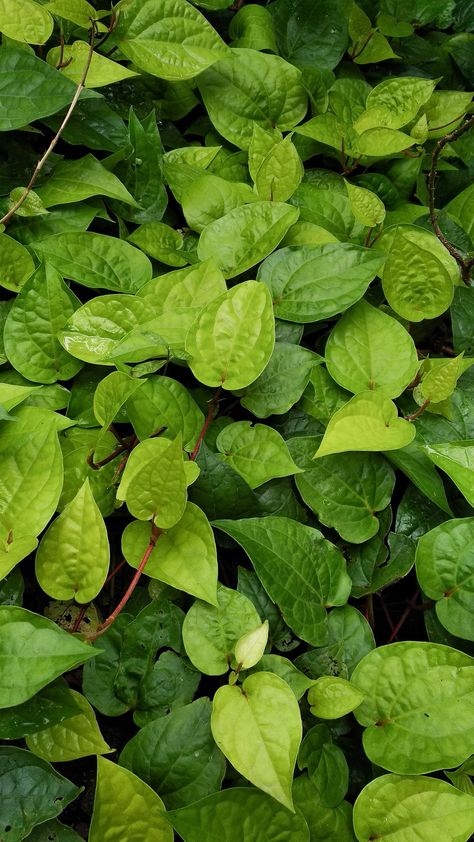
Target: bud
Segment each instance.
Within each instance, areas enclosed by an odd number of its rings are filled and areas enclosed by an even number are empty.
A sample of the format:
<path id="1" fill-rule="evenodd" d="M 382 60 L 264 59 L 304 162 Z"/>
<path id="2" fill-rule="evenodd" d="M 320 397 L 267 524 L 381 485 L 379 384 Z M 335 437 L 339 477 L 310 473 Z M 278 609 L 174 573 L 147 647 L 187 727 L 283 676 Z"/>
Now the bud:
<path id="1" fill-rule="evenodd" d="M 243 635 L 237 642 L 235 646 L 235 660 L 239 669 L 249 669 L 257 664 L 263 655 L 268 641 L 269 628 L 268 619 L 263 624 L 254 630 Z"/>

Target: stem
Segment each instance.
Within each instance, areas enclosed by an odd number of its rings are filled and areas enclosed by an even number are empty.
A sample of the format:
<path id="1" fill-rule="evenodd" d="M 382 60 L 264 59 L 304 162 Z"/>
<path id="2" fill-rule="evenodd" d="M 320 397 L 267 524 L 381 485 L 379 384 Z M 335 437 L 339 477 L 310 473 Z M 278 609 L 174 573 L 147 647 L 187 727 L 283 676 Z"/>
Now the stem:
<path id="1" fill-rule="evenodd" d="M 190 461 L 195 461 L 199 452 L 203 440 L 210 424 L 214 417 L 216 407 L 217 407 L 222 388 L 223 387 L 219 387 L 212 398 L 209 402 L 207 415 L 194 448 L 190 456 Z"/>
<path id="2" fill-rule="evenodd" d="M 388 643 L 392 643 L 397 636 L 401 628 L 404 624 L 410 614 L 415 608 L 415 604 L 420 592 L 418 588 L 417 590 L 412 598 L 408 603 L 405 609 L 398 622 L 393 629 L 387 642 Z"/>
<path id="3" fill-rule="evenodd" d="M 474 124 L 474 114 L 468 117 L 462 124 L 455 129 L 438 140 L 433 149 L 431 162 L 431 166 L 428 177 L 428 201 L 430 222 L 437 237 L 444 246 L 457 262 L 460 269 L 462 279 L 466 285 L 470 286 L 470 278 L 471 270 L 474 265 L 474 257 L 467 258 L 454 246 L 450 243 L 443 233 L 438 222 L 438 213 L 435 206 L 435 194 L 438 160 L 441 152 L 447 144 L 456 140 L 469 130 Z"/>
<path id="4" fill-rule="evenodd" d="M 372 38 L 375 33 L 375 31 L 373 28 L 368 34 L 363 42 L 361 47 L 358 50 L 354 49 L 354 52 L 350 53 L 349 56 L 351 59 L 353 61 L 360 56 Z"/>
<path id="5" fill-rule="evenodd" d="M 429 404 L 431 400 L 425 400 L 414 413 L 404 416 L 405 420 L 412 421 L 419 417 L 425 410 Z"/>
<path id="6" fill-rule="evenodd" d="M 365 247 L 369 247 L 370 245 L 371 235 L 373 230 L 373 226 L 371 227 L 370 227 L 368 231 L 365 239 L 364 244 Z"/>
<path id="7" fill-rule="evenodd" d="M 21 196 L 0 220 L 0 224 L 7 224 L 24 202 L 33 188 L 40 172 L 44 165 L 56 146 L 60 138 L 62 133 L 70 119 L 81 94 L 84 88 L 86 79 L 92 59 L 96 32 L 96 23 L 92 21 L 89 40 L 89 49 L 86 61 L 81 78 L 73 98 L 66 114 L 56 134 L 43 155 L 36 164 L 31 177 Z"/>
<path id="8" fill-rule="evenodd" d="M 94 450 L 89 454 L 87 458 L 87 464 L 94 470 L 98 470 L 115 459 L 119 455 L 124 452 L 130 449 L 127 444 L 120 445 L 112 452 L 106 457 L 98 462 L 93 462 Z"/>
<path id="9" fill-rule="evenodd" d="M 150 539 L 141 561 L 134 575 L 130 584 L 122 598 L 114 610 L 103 623 L 99 625 L 95 633 L 88 640 L 93 641 L 103 634 L 112 624 L 121 612 L 131 597 L 135 589 L 160 535 L 162 531 L 152 522 Z"/>
<path id="10" fill-rule="evenodd" d="M 104 587 L 109 583 L 126 563 L 126 559 L 122 559 L 113 569 L 109 574 L 104 584 Z"/>

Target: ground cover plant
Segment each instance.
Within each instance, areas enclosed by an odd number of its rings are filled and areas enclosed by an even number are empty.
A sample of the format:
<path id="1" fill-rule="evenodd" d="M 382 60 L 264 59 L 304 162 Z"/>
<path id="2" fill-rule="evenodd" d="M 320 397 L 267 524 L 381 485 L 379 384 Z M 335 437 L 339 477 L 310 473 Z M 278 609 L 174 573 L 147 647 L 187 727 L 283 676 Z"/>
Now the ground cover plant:
<path id="1" fill-rule="evenodd" d="M 75 842 L 243 842 L 466 842 L 474 832 L 474 289 L 474 132 L 470 91 L 474 84 L 474 6 L 472 0 L 279 0 L 257 4 L 219 0 L 124 0 L 104 11 L 102 0 L 1 0 L 0 5 L 0 283 L 4 291 L 0 309 L 0 842 Z"/>

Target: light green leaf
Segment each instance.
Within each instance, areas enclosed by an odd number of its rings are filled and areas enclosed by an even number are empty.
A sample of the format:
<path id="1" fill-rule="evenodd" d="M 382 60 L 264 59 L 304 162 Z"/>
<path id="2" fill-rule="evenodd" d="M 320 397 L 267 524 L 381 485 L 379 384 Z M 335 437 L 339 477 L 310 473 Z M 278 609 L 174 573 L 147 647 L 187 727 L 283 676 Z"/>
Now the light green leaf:
<path id="1" fill-rule="evenodd" d="M 429 444 L 423 448 L 428 457 L 434 464 L 448 475 L 459 489 L 470 505 L 474 507 L 474 440 L 454 441 L 444 444 Z"/>
<path id="2" fill-rule="evenodd" d="M 232 764 L 246 779 L 294 812 L 291 789 L 294 769 L 302 734 L 301 717 L 297 700 L 287 683 L 276 674 L 260 672 L 246 678 L 241 688 L 237 686 L 225 686 L 218 689 L 214 697 L 211 726 L 215 741 Z"/>
<path id="3" fill-rule="evenodd" d="M 474 802 L 472 797 L 460 791 L 445 781 L 428 777 L 400 777 L 393 775 L 384 775 L 373 779 L 361 792 L 354 805 L 354 827 L 358 842 L 367 842 L 371 839 L 386 836 L 392 842 L 410 842 L 416 838 L 419 842 L 430 842 L 437 837 L 445 842 L 467 842 L 474 830 Z"/>
<path id="4" fill-rule="evenodd" d="M 474 640 L 474 631 L 472 627 L 472 616 L 474 609 L 474 566 L 472 552 L 474 533 L 474 518 L 450 519 L 422 535 L 418 543 L 416 555 L 416 571 L 419 584 L 428 598 L 436 600 L 436 613 L 441 623 L 451 634 L 466 640 Z"/>
<path id="5" fill-rule="evenodd" d="M 369 128 L 358 136 L 356 141 L 358 154 L 370 157 L 384 157 L 396 154 L 408 149 L 415 144 L 415 138 L 405 133 L 388 128 Z"/>
<path id="6" fill-rule="evenodd" d="M 256 192 L 261 199 L 285 202 L 292 196 L 301 181 L 303 173 L 303 166 L 296 148 L 292 142 L 291 135 L 287 135 L 283 140 L 274 144 L 262 160 L 256 171 L 254 179 Z"/>
<path id="7" fill-rule="evenodd" d="M 351 184 L 344 179 L 352 210 L 357 221 L 366 226 L 373 227 L 378 224 L 382 223 L 385 217 L 385 207 L 381 199 L 372 191 L 362 187 Z"/>
<path id="8" fill-rule="evenodd" d="M 58 336 L 64 348 L 71 354 L 79 359 L 96 364 L 113 365 L 112 359 L 114 354 L 118 354 L 122 343 L 129 342 L 129 352 L 122 355 L 130 362 L 138 362 L 153 356 L 166 356 L 168 348 L 163 339 L 153 333 L 155 325 L 153 311 L 148 301 L 132 295 L 110 294 L 93 298 L 77 310 Z M 138 336 L 137 345 L 132 344 L 134 336 Z M 146 342 L 139 341 L 144 335 Z M 153 335 L 146 333 L 148 327 Z"/>
<path id="9" fill-rule="evenodd" d="M 16 606 L 0 606 L 0 673 L 1 679 L 0 708 L 6 708 L 18 705 L 35 695 L 40 689 L 48 684 L 64 672 L 75 668 L 97 654 L 91 647 L 61 629 L 51 620 Z"/>
<path id="10" fill-rule="evenodd" d="M 445 400 L 451 396 L 455 389 L 459 378 L 465 369 L 463 357 L 463 352 L 452 360 L 432 360 L 428 358 L 424 360 L 420 367 L 421 380 L 414 391 L 413 395 L 415 399 L 420 405 L 426 401 L 438 403 Z"/>
<path id="11" fill-rule="evenodd" d="M 138 207 L 135 200 L 117 177 L 106 169 L 92 154 L 88 154 L 82 158 L 75 160 L 64 160 L 57 164 L 44 186 L 38 188 L 36 192 L 45 206 L 61 205 L 80 201 L 95 196 L 104 196 L 122 201 L 131 206 Z"/>
<path id="12" fill-rule="evenodd" d="M 127 412 L 137 437 L 141 440 L 146 439 L 161 427 L 166 427 L 166 435 L 171 438 L 181 433 L 185 450 L 192 450 L 195 445 L 204 422 L 204 416 L 186 388 L 178 381 L 163 375 L 153 376 L 142 382 L 142 388 L 130 396 L 127 402 Z"/>
<path id="13" fill-rule="evenodd" d="M 71 379 L 83 365 L 62 348 L 57 338 L 57 334 L 65 325 L 79 305 L 79 301 L 62 280 L 55 270 L 46 266 L 41 266 L 25 284 L 14 302 L 6 320 L 4 332 L 5 352 L 12 365 L 26 378 L 34 382 L 47 383 Z"/>
<path id="14" fill-rule="evenodd" d="M 0 31 L 5 36 L 14 40 L 31 44 L 44 44 L 52 34 L 53 26 L 53 19 L 47 10 L 40 4 L 31 0 L 2 0 L 0 7 Z"/>
<path id="15" fill-rule="evenodd" d="M 13 383 L 8 383 L 0 382 L 0 405 L 6 410 L 12 409 L 22 402 L 36 391 L 42 388 L 39 386 L 35 386 L 17 385 Z"/>
<path id="16" fill-rule="evenodd" d="M 242 149 L 247 149 L 251 141 L 254 122 L 264 129 L 278 128 L 283 131 L 291 129 L 304 118 L 307 106 L 307 95 L 303 85 L 300 71 L 280 57 L 252 50 L 235 48 L 228 58 L 223 59 L 200 75 L 198 81 L 199 89 L 211 121 L 218 132 L 231 143 Z"/>
<path id="17" fill-rule="evenodd" d="M 474 680 L 473 659 L 464 653 L 443 645 L 423 642 L 401 642 L 377 648 L 364 657 L 352 674 L 351 681 L 366 697 L 355 713 L 356 720 L 364 726 L 363 743 L 365 753 L 373 763 L 398 774 L 420 774 L 458 765 L 471 754 L 474 743 Z"/>
<path id="18" fill-rule="evenodd" d="M 354 217 L 346 191 L 342 190 L 343 184 L 337 176 L 329 181 L 325 179 L 302 182 L 289 201 L 300 209 L 300 221 L 310 222 L 332 233 L 339 241 L 360 240 L 365 228 Z M 370 257 L 375 258 L 373 250 Z"/>
<path id="19" fill-rule="evenodd" d="M 270 839 L 280 842 L 310 842 L 309 832 L 305 821 L 301 815 L 292 813 L 285 807 L 281 806 L 261 791 L 250 787 L 231 787 L 169 814 L 168 817 L 179 834 L 187 842 L 202 842 L 202 828 L 206 828 L 206 841 L 211 842 L 266 842 Z"/>
<path id="20" fill-rule="evenodd" d="M 327 623 L 328 641 L 324 647 L 313 649 L 299 656 L 295 662 L 297 666 L 313 679 L 326 674 L 330 675 L 335 674 L 345 678 L 349 678 L 353 670 L 362 658 L 375 647 L 375 643 L 372 629 L 361 612 L 349 605 L 333 609 L 329 614 Z"/>
<path id="21" fill-rule="evenodd" d="M 323 245 L 330 243 L 338 242 L 338 238 L 331 233 L 320 226 L 310 222 L 296 222 L 290 229 L 282 241 L 281 246 L 297 246 L 312 245 L 316 246 Z"/>
<path id="22" fill-rule="evenodd" d="M 198 256 L 201 261 L 213 257 L 226 278 L 233 278 L 258 263 L 274 250 L 292 225 L 297 221 L 299 213 L 297 209 L 281 202 L 260 201 L 253 203 L 239 206 L 205 227 L 201 233 L 198 245 Z"/>
<path id="23" fill-rule="evenodd" d="M 285 342 L 276 342 L 270 360 L 260 376 L 245 390 L 241 402 L 243 406 L 259 418 L 265 418 L 274 414 L 282 414 L 288 411 L 300 398 L 307 384 L 312 371 L 323 359 L 309 350 L 301 346 Z"/>
<path id="24" fill-rule="evenodd" d="M 248 184 L 237 182 L 231 182 L 210 173 L 206 173 L 197 178 L 182 191 L 181 198 L 183 212 L 189 226 L 195 231 L 199 233 L 209 224 L 224 216 L 232 210 L 244 204 L 256 202 L 259 198 Z"/>
<path id="25" fill-rule="evenodd" d="M 263 655 L 268 642 L 269 630 L 269 623 L 267 619 L 258 628 L 241 636 L 235 645 L 234 656 L 236 664 L 236 669 L 242 669 L 247 670 L 253 667 L 261 661 Z"/>
<path id="26" fill-rule="evenodd" d="M 17 293 L 30 276 L 34 271 L 35 266 L 32 258 L 29 252 L 23 245 L 4 233 L 0 233 L 0 257 L 1 261 L 0 276 L 0 285 Z"/>
<path id="27" fill-rule="evenodd" d="M 168 265 L 178 267 L 184 266 L 189 262 L 185 250 L 183 250 L 184 241 L 183 236 L 180 232 L 161 222 L 153 221 L 149 221 L 138 227 L 128 238 L 129 241 L 157 260 Z"/>
<path id="28" fill-rule="evenodd" d="M 129 842 L 173 842 L 174 835 L 172 828 L 166 818 L 164 805 L 160 797 L 143 781 L 128 770 L 104 758 L 97 757 L 97 779 L 93 812 L 89 834 L 89 842 Z"/>
<path id="29" fill-rule="evenodd" d="M 262 372 L 269 360 L 274 346 L 274 320 L 270 295 L 267 288 L 262 284 L 255 281 L 245 281 L 233 287 L 225 294 L 214 300 L 204 308 L 188 333 L 186 340 L 186 352 L 191 355 L 190 367 L 195 377 L 206 385 L 215 387 L 220 386 L 230 390 L 243 388 L 251 384 Z"/>
<path id="30" fill-rule="evenodd" d="M 245 47 L 261 51 L 266 50 L 276 53 L 278 53 L 274 34 L 272 17 L 269 10 L 255 4 L 251 4 L 242 8 L 232 17 L 229 29 L 229 36 L 233 41 L 233 46 L 238 47 Z"/>
<path id="31" fill-rule="evenodd" d="M 59 600 L 75 599 L 80 603 L 90 602 L 100 591 L 105 581 L 109 567 L 110 553 L 106 527 L 99 509 L 92 494 L 87 478 L 74 498 L 63 510 L 56 520 L 51 524 L 41 540 L 36 556 L 36 575 L 41 588 L 49 595 Z"/>
<path id="32" fill-rule="evenodd" d="M 45 4 L 48 11 L 55 16 L 71 22 L 85 29 L 89 28 L 91 19 L 93 20 L 100 15 L 87 0 L 50 0 Z"/>
<path id="33" fill-rule="evenodd" d="M 396 405 L 378 392 L 368 391 L 357 394 L 331 417 L 322 441 L 315 458 L 347 451 L 385 451 L 403 448 L 412 441 L 416 433 L 415 427 L 409 422 L 399 417 Z"/>
<path id="34" fill-rule="evenodd" d="M 390 451 L 385 454 L 390 461 L 395 467 L 404 472 L 414 485 L 430 500 L 446 513 L 451 514 L 451 510 L 447 500 L 444 486 L 441 477 L 424 451 L 419 440 L 415 438 L 412 443 L 405 447 L 395 451 Z"/>
<path id="35" fill-rule="evenodd" d="M 292 459 L 284 440 L 277 431 L 263 424 L 252 425 L 251 421 L 240 421 L 227 426 L 219 433 L 216 443 L 217 448 L 223 455 L 226 461 L 245 479 L 249 486 L 253 489 L 273 478 L 295 474 L 301 471 Z"/>
<path id="36" fill-rule="evenodd" d="M 304 694 L 314 682 L 313 678 L 309 678 L 296 668 L 293 662 L 283 656 L 270 654 L 262 657 L 259 661 L 250 671 L 251 673 L 260 672 L 270 672 L 276 674 L 285 681 L 289 685 L 298 701 L 301 699 Z"/>
<path id="37" fill-rule="evenodd" d="M 302 246 L 298 248 L 289 247 L 278 250 L 268 257 L 259 268 L 257 278 L 265 283 L 272 295 L 276 317 L 300 323 L 320 321 L 343 311 L 360 299 L 384 262 L 378 253 L 362 247 L 347 243 L 331 243 L 320 246 Z"/>
<path id="38" fill-rule="evenodd" d="M 51 762 L 65 762 L 92 755 L 98 755 L 113 751 L 104 740 L 99 729 L 93 709 L 85 697 L 77 691 L 69 690 L 80 712 L 76 715 L 61 722 L 27 736 L 26 741 L 27 747 L 36 755 L 44 760 Z"/>
<path id="39" fill-rule="evenodd" d="M 365 129 L 375 127 L 383 127 L 391 129 L 397 129 L 401 128 L 414 119 L 420 109 L 430 98 L 437 83 L 437 80 L 415 77 L 406 76 L 395 78 L 386 78 L 369 92 L 366 103 L 367 112 L 361 118 Z M 367 117 L 373 108 L 375 110 L 372 125 L 368 122 Z M 362 130 L 356 122 L 355 127 L 358 132 Z"/>
<path id="40" fill-rule="evenodd" d="M 24 406 L 13 411 L 16 422 L 7 426 L 8 422 L 1 424 L 0 453 L 0 516 L 3 526 L 12 531 L 13 538 L 25 536 L 36 536 L 44 529 L 57 507 L 63 481 L 63 467 L 61 451 L 57 435 L 57 416 L 48 410 Z"/>
<path id="41" fill-rule="evenodd" d="M 310 835 L 311 842 L 348 842 L 355 842 L 352 824 L 352 807 L 347 801 L 343 801 L 335 808 L 328 807 L 316 788 L 307 775 L 303 774 L 296 778 L 293 785 L 293 796 L 295 805 L 304 817 L 310 830 Z"/>
<path id="42" fill-rule="evenodd" d="M 125 500 L 130 513 L 140 520 L 153 520 L 158 528 L 168 529 L 178 523 L 184 513 L 186 502 L 187 475 L 181 448 L 181 437 L 177 436 L 174 440 L 154 438 L 141 442 L 130 454 L 117 491 L 117 499 Z"/>
<path id="43" fill-rule="evenodd" d="M 464 114 L 469 108 L 472 101 L 472 96 L 471 92 L 458 91 L 452 90 L 440 90 L 434 92 L 429 100 L 425 105 L 425 111 L 428 124 L 429 137 L 433 139 L 437 139 L 441 137 L 446 133 L 457 127 Z"/>
<path id="44" fill-rule="evenodd" d="M 227 289 L 222 272 L 212 258 L 201 263 L 159 276 L 153 279 L 139 290 L 138 297 L 145 300 L 153 310 L 154 324 L 158 333 L 164 337 L 171 346 L 184 347 L 186 335 L 202 309 L 213 300 L 225 293 Z"/>
<path id="45" fill-rule="evenodd" d="M 160 793 L 167 808 L 171 809 L 185 806 L 220 789 L 225 770 L 225 759 L 213 740 L 210 726 L 211 704 L 208 698 L 202 697 L 190 704 L 173 711 L 168 715 L 153 721 L 139 731 L 126 745 L 120 756 L 120 764 L 136 774 L 156 791 Z"/>
<path id="46" fill-rule="evenodd" d="M 183 643 L 187 654 L 193 665 L 206 675 L 222 675 L 228 671 L 236 643 L 245 633 L 253 631 L 261 625 L 260 617 L 251 601 L 239 592 L 219 585 L 217 592 L 217 606 L 211 605 L 197 600 L 187 613 L 183 625 Z"/>
<path id="47" fill-rule="evenodd" d="M 15 529 L 15 535 L 13 535 L 13 530 L 8 528 L 3 528 L 0 517 L 0 579 L 6 577 L 21 560 L 26 557 L 36 549 L 38 542 L 34 536 L 20 535 L 21 529 Z"/>
<path id="48" fill-rule="evenodd" d="M 326 364 L 329 374 L 339 385 L 356 394 L 368 390 L 373 390 L 388 398 L 397 398 L 414 379 L 419 367 L 419 362 L 415 344 L 409 333 L 400 322 L 362 299 L 341 317 L 330 333 L 325 350 Z"/>
<path id="49" fill-rule="evenodd" d="M 357 453 L 337 454 L 313 460 L 314 452 L 319 442 L 318 438 L 302 436 L 289 441 L 290 452 L 297 463 L 304 471 L 296 476 L 296 485 L 304 501 L 317 515 L 323 525 L 334 528 L 344 540 L 354 543 L 363 543 L 378 533 L 379 523 L 375 513 L 384 510 L 390 502 L 395 482 L 395 475 L 388 462 L 380 454 Z"/>
<path id="50" fill-rule="evenodd" d="M 89 55 L 90 47 L 85 41 L 75 41 L 71 44 L 64 46 L 62 53 L 60 47 L 55 47 L 49 51 L 45 60 L 54 67 L 61 63 L 67 63 L 60 69 L 61 73 L 70 79 L 77 85 L 81 81 Z M 85 88 L 96 88 L 108 85 L 138 76 L 138 74 L 116 61 L 113 61 L 94 51 L 85 82 Z"/>
<path id="51" fill-rule="evenodd" d="M 30 190 L 20 207 L 15 210 L 15 215 L 18 217 L 32 217 L 41 216 L 49 213 L 34 190 Z M 25 194 L 25 187 L 17 187 L 10 191 L 9 197 L 10 201 L 10 205 L 9 209 Z"/>
<path id="52" fill-rule="evenodd" d="M 213 605 L 217 605 L 216 589 L 217 581 L 217 559 L 216 548 L 212 529 L 207 518 L 200 508 L 192 503 L 188 502 L 183 515 L 177 524 L 161 534 L 150 556 L 145 569 L 146 575 L 192 595 Z M 135 521 L 127 526 L 122 535 L 122 551 L 127 561 L 132 567 L 137 568 L 149 543 L 149 527 L 146 523 Z"/>
<path id="53" fill-rule="evenodd" d="M 474 223 L 473 219 L 474 197 L 474 185 L 470 185 L 451 200 L 443 209 L 446 211 L 458 221 L 465 232 L 474 240 Z"/>
<path id="54" fill-rule="evenodd" d="M 77 427 L 72 427 L 61 435 L 60 442 L 64 463 L 64 480 L 60 498 L 56 508 L 61 512 L 67 504 L 71 502 L 87 478 L 95 500 L 104 518 L 113 512 L 116 502 L 114 476 L 120 462 L 120 455 L 99 470 L 92 469 L 87 461 L 92 452 L 96 461 L 111 455 L 117 445 L 117 440 L 111 432 L 102 432 L 96 427 L 92 429 L 84 429 Z"/>
<path id="55" fill-rule="evenodd" d="M 257 574 L 269 596 L 279 607 L 287 623 L 299 637 L 315 645 L 324 645 L 327 637 L 326 620 L 326 606 L 343 605 L 347 602 L 351 586 L 342 554 L 333 544 L 326 540 L 318 530 L 287 518 L 270 516 L 263 518 L 253 518 L 238 520 L 216 520 L 213 525 L 228 534 L 241 545 L 251 560 Z"/>
<path id="56" fill-rule="evenodd" d="M 153 0 L 123 0 L 117 6 L 119 18 L 115 32 L 121 52 L 134 62 L 138 67 L 155 76 L 172 81 L 189 79 L 199 74 L 228 52 L 228 48 L 208 21 L 192 6 L 184 0 L 163 0 L 158 4 Z"/>
<path id="57" fill-rule="evenodd" d="M 308 692 L 308 700 L 312 714 L 323 719 L 336 719 L 349 713 L 358 707 L 364 699 L 364 695 L 348 681 L 342 678 L 334 676 L 322 676 L 316 680 Z"/>
<path id="58" fill-rule="evenodd" d="M 452 300 L 454 290 L 453 285 L 459 277 L 458 267 L 454 259 L 434 235 L 418 227 L 406 225 L 400 225 L 386 232 L 379 241 L 379 245 L 388 255 L 381 274 L 384 292 L 388 302 L 394 311 L 407 320 L 417 322 L 439 316 L 448 308 Z"/>
<path id="59" fill-rule="evenodd" d="M 95 417 L 100 424 L 107 429 L 113 422 L 122 407 L 129 398 L 141 387 L 145 385 L 145 382 L 131 377 L 121 371 L 117 371 L 111 373 L 99 382 L 94 393 L 93 404 L 93 409 Z"/>
<path id="60" fill-rule="evenodd" d="M 109 289 L 116 292 L 135 293 L 150 280 L 152 273 L 151 263 L 144 254 L 123 240 L 113 237 L 87 231 L 89 232 L 69 232 L 55 235 L 34 243 L 34 249 L 38 256 L 54 267 L 62 276 L 85 286 L 95 289 Z"/>

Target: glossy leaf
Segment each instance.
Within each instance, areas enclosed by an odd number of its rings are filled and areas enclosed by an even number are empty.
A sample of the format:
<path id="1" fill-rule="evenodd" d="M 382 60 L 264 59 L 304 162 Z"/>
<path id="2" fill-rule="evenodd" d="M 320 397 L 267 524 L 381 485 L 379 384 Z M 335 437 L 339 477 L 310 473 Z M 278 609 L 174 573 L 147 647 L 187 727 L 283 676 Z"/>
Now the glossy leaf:
<path id="1" fill-rule="evenodd" d="M 36 732 L 42 728 L 56 724 L 75 715 L 79 712 L 74 696 L 63 678 L 59 678 L 47 685 L 34 696 L 21 704 L 10 708 L 3 708 L 0 713 L 0 738 L 6 740 L 17 739 Z"/>
<path id="2" fill-rule="evenodd" d="M 425 445 L 424 451 L 432 462 L 452 479 L 470 505 L 474 505 L 474 442 L 469 441 L 454 441 L 444 444 Z"/>
<path id="3" fill-rule="evenodd" d="M 189 391 L 178 381 L 163 375 L 149 377 L 138 391 L 134 390 L 127 401 L 127 411 L 137 437 L 142 440 L 153 434 L 161 427 L 166 427 L 166 436 L 173 437 L 181 433 L 185 450 L 192 450 L 197 440 L 204 421 L 204 416 L 193 399 Z"/>
<path id="4" fill-rule="evenodd" d="M 34 273 L 34 263 L 28 250 L 21 244 L 6 234 L 0 233 L 0 252 L 2 263 L 2 267 L 0 271 L 0 285 L 15 292 L 19 291 L 28 278 Z"/>
<path id="5" fill-rule="evenodd" d="M 358 707 L 364 699 L 364 695 L 346 680 L 342 678 L 333 676 L 324 676 L 317 679 L 308 692 L 308 700 L 311 712 L 316 716 L 323 719 L 335 719 L 345 715 Z"/>
<path id="6" fill-rule="evenodd" d="M 31 44 L 44 44 L 52 34 L 53 20 L 47 9 L 32 0 L 21 0 L 13 2 L 9 0 L 4 0 L 0 12 L 0 31 L 9 38 Z"/>
<path id="7" fill-rule="evenodd" d="M 474 695 L 474 680 L 472 674 L 472 659 L 463 653 L 442 645 L 422 642 L 404 642 L 380 647 L 366 655 L 354 671 L 350 681 L 366 696 L 355 712 L 356 720 L 365 727 L 363 738 L 364 749 L 369 759 L 386 769 L 401 774 L 419 774 L 458 765 L 471 754 L 474 729 L 474 719 L 469 699 Z"/>
<path id="8" fill-rule="evenodd" d="M 262 424 L 252 426 L 250 422 L 240 421 L 225 427 L 218 436 L 216 444 L 219 451 L 228 462 L 246 481 L 251 488 L 256 488 L 274 477 L 298 474 L 301 470 L 294 462 L 282 437 L 274 429 Z"/>
<path id="9" fill-rule="evenodd" d="M 101 735 L 93 709 L 83 695 L 71 689 L 74 701 L 80 713 L 59 723 L 34 733 L 26 737 L 27 747 L 37 756 L 50 762 L 64 762 L 91 755 L 98 755 L 112 751 Z"/>
<path id="10" fill-rule="evenodd" d="M 326 641 L 326 606 L 346 604 L 350 590 L 350 584 L 342 555 L 336 547 L 324 538 L 318 530 L 283 517 L 267 517 L 262 519 L 252 518 L 241 520 L 217 520 L 214 525 L 236 540 L 248 554 L 263 585 L 272 600 L 279 606 L 286 621 L 296 634 L 314 645 L 323 645 Z"/>
<path id="11" fill-rule="evenodd" d="M 89 88 L 96 88 L 116 83 L 137 76 L 138 74 L 115 61 L 111 61 L 99 53 L 94 51 L 85 82 L 85 86 Z M 49 64 L 56 67 L 60 61 L 66 64 L 61 68 L 61 72 L 76 84 L 80 83 L 88 57 L 89 45 L 84 41 L 74 41 L 71 45 L 66 45 L 60 58 L 60 47 L 55 47 L 48 52 L 46 59 Z"/>
<path id="12" fill-rule="evenodd" d="M 98 757 L 98 767 L 94 806 L 88 842 L 111 842 L 119 838 L 125 842 L 173 842 L 173 830 L 166 818 L 164 805 L 160 797 L 144 782 L 130 771 L 104 758 Z"/>
<path id="13" fill-rule="evenodd" d="M 322 362 L 322 358 L 304 347 L 290 343 L 277 341 L 268 363 L 259 377 L 245 389 L 241 402 L 243 406 L 259 418 L 266 418 L 271 415 L 280 415 L 288 411 L 300 398 L 307 384 L 314 367 Z"/>
<path id="14" fill-rule="evenodd" d="M 269 293 L 263 285 L 253 281 L 246 281 L 233 287 L 223 296 L 216 299 L 204 308 L 188 334 L 186 341 L 186 350 L 191 356 L 190 367 L 196 378 L 206 385 L 215 387 L 221 386 L 227 389 L 241 389 L 253 382 L 264 369 L 271 355 L 274 345 L 274 321 Z M 248 322 L 248 316 L 251 312 L 253 321 Z"/>
<path id="15" fill-rule="evenodd" d="M 80 201 L 95 196 L 105 196 L 122 201 L 133 206 L 137 203 L 129 192 L 115 175 L 107 170 L 92 154 L 88 154 L 84 157 L 76 160 L 61 161 L 55 168 L 53 173 L 43 187 L 38 188 L 36 192 L 46 208 L 56 205 Z"/>

